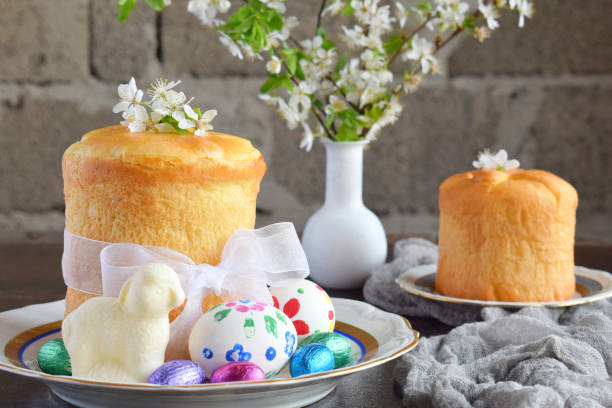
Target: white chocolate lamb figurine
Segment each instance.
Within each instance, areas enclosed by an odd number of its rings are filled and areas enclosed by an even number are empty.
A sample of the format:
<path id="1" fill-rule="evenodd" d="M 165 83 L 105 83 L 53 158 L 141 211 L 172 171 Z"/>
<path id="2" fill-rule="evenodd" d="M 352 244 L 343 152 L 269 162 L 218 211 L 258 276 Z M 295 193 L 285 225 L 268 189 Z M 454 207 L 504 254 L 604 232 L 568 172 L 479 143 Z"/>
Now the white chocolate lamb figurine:
<path id="1" fill-rule="evenodd" d="M 127 383 L 136 382 L 146 382 L 151 373 L 164 363 L 164 355 L 169 339 L 169 326 L 168 311 L 181 305 L 186 298 L 177 275 L 169 266 L 159 263 L 153 263 L 145 266 L 124 283 L 121 289 L 119 298 L 99 297 L 89 299 L 64 319 L 62 326 L 62 334 L 66 348 L 70 356 L 73 376 L 99 380 Z"/>

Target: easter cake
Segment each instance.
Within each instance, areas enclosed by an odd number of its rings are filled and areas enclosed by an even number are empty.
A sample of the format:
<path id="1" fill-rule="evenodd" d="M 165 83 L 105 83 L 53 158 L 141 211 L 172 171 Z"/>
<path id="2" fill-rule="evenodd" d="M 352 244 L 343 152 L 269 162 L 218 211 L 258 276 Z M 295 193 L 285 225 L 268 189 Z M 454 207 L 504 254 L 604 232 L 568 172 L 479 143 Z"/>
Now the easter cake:
<path id="1" fill-rule="evenodd" d="M 479 169 L 451 176 L 440 185 L 439 194 L 440 221 L 439 230 L 439 257 L 435 285 L 437 291 L 446 296 L 489 301 L 542 302 L 568 300 L 575 292 L 574 253 L 575 216 L 578 199 L 576 190 L 568 183 L 554 174 L 540 170 L 523 170 L 518 168 L 518 162 L 505 166 L 507 156 L 504 150 L 497 155 L 500 162 L 496 164 L 493 156 L 482 157 L 475 164 Z M 481 161 L 494 161 L 490 166 Z"/>
<path id="2" fill-rule="evenodd" d="M 173 249 L 188 256 L 196 263 L 218 264 L 224 245 L 229 236 L 239 228 L 254 228 L 257 193 L 266 168 L 262 155 L 248 140 L 226 134 L 209 132 L 204 136 L 171 132 L 132 132 L 128 127 L 118 125 L 90 131 L 65 151 L 62 163 L 66 209 L 66 230 L 73 234 L 93 240 L 108 242 L 130 242 Z M 68 286 L 66 298 L 67 314 L 91 295 Z"/>
<path id="3" fill-rule="evenodd" d="M 335 312 L 329 297 L 320 286 L 304 279 L 309 273 L 307 260 L 292 223 L 278 223 L 254 230 L 256 197 L 266 167 L 261 154 L 245 139 L 211 131 L 210 122 L 217 112 L 192 109 L 184 94 L 172 90 L 179 82 L 156 81 L 151 100 L 145 103 L 133 80 L 119 87 L 120 101 L 113 110 L 124 114 L 121 124 L 91 131 L 65 151 L 62 163 L 66 209 L 66 224 L 62 270 L 68 287 L 62 337 L 43 346 L 37 357 L 41 369 L 50 374 L 75 376 L 91 380 L 164 385 L 186 385 L 213 382 L 266 380 L 290 365 L 291 376 L 300 376 L 350 365 L 351 345 L 345 337 L 334 333 Z M 307 351 L 294 358 L 302 340 Z"/>

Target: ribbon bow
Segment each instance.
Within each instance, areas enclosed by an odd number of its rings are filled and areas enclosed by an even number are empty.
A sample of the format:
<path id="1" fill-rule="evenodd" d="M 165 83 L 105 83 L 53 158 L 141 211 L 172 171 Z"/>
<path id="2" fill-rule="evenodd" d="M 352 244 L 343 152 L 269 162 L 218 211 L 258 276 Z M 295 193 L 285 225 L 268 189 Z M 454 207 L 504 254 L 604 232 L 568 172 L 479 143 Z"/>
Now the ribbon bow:
<path id="1" fill-rule="evenodd" d="M 100 252 L 100 270 L 102 295 L 117 297 L 122 285 L 136 272 L 147 263 L 160 262 L 173 268 L 179 277 L 187 299 L 184 310 L 171 325 L 170 341 L 166 353 L 166 360 L 188 357 L 187 344 L 190 329 L 201 314 L 201 304 L 204 297 L 212 291 L 218 294 L 224 289 L 242 298 L 272 304 L 272 299 L 266 285 L 281 286 L 292 280 L 304 278 L 309 274 L 308 264 L 294 227 L 292 223 L 278 223 L 254 230 L 236 230 L 226 242 L 219 265 L 215 266 L 204 264 L 198 265 L 185 255 L 171 249 L 127 243 L 113 244 L 90 240 L 94 245 L 106 244 Z M 71 280 L 68 272 L 64 270 L 66 283 L 76 289 L 81 288 L 70 285 L 71 281 L 79 281 L 79 272 Z M 63 264 L 70 265 L 77 262 L 67 260 L 65 250 Z M 72 235 L 69 240 L 76 238 L 89 239 Z M 74 241 L 65 248 L 75 247 Z"/>

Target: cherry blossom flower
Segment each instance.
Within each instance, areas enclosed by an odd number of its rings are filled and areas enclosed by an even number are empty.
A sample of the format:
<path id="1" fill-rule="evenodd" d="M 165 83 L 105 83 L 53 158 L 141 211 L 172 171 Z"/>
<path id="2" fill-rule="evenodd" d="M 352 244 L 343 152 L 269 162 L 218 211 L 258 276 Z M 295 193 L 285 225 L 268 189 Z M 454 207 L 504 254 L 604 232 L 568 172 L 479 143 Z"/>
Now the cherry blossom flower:
<path id="1" fill-rule="evenodd" d="M 217 114 L 217 110 L 215 109 L 208 110 L 203 113 L 199 119 L 197 114 L 189 105 L 185 105 L 184 108 L 186 115 L 190 117 L 195 123 L 195 128 L 194 134 L 198 136 L 206 136 L 208 131 L 213 130 L 213 126 L 209 123 L 215 118 Z"/>
<path id="2" fill-rule="evenodd" d="M 329 98 L 329 104 L 325 106 L 325 111 L 328 115 L 342 111 L 348 108 L 348 104 L 341 98 L 336 95 L 331 94 Z"/>
<path id="3" fill-rule="evenodd" d="M 399 2 L 399 1 L 395 3 L 396 7 L 396 18 L 400 27 L 402 28 L 404 27 L 408 17 L 411 13 L 409 11 L 405 9 L 401 2 Z"/>
<path id="4" fill-rule="evenodd" d="M 506 150 L 502 149 L 495 154 L 491 153 L 488 149 L 483 150 L 485 151 L 479 153 L 478 159 L 472 163 L 475 168 L 480 169 L 494 169 L 502 171 L 507 170 L 512 170 L 521 166 L 518 160 L 508 160 L 508 155 Z"/>
<path id="5" fill-rule="evenodd" d="M 478 9 L 485 19 L 486 19 L 487 25 L 490 30 L 494 30 L 499 27 L 499 23 L 496 18 L 499 18 L 499 13 L 496 7 L 492 4 L 487 4 L 483 3 L 483 0 L 478 0 Z"/>
<path id="6" fill-rule="evenodd" d="M 434 46 L 433 43 L 417 34 L 415 34 L 412 39 L 411 47 L 402 54 L 402 59 L 407 60 L 413 60 L 420 61 L 421 65 L 421 69 L 424 74 L 436 71 L 437 59 L 432 54 L 434 50 Z"/>
<path id="7" fill-rule="evenodd" d="M 286 7 L 283 1 L 281 0 L 261 0 L 261 2 L 265 4 L 269 7 L 277 10 L 279 13 L 284 14 L 286 11 Z"/>
<path id="8" fill-rule="evenodd" d="M 147 125 L 149 118 L 148 112 L 145 107 L 138 105 L 132 105 L 124 112 L 122 116 L 125 120 L 120 122 L 120 124 L 128 127 L 131 132 L 143 132 L 147 129 Z"/>
<path id="9" fill-rule="evenodd" d="M 187 111 L 185 108 L 185 111 L 181 111 L 177 110 L 172 113 L 172 118 L 173 118 L 178 121 L 178 127 L 182 129 L 190 129 L 195 127 L 195 122 L 188 117 L 187 115 Z M 196 112 L 191 111 L 195 117 L 196 120 L 198 115 L 194 113 Z M 189 105 L 185 105 L 186 108 Z"/>
<path id="10" fill-rule="evenodd" d="M 347 3 L 346 1 L 338 0 L 334 0 L 325 8 L 322 14 L 324 16 L 329 14 L 333 16 L 334 16 L 341 12 L 344 7 L 345 7 Z"/>
<path id="11" fill-rule="evenodd" d="M 301 124 L 303 128 L 303 137 L 300 143 L 299 147 L 306 150 L 306 151 L 310 151 L 312 148 L 314 137 L 312 132 L 307 122 L 303 121 L 302 120 Z"/>
<path id="12" fill-rule="evenodd" d="M 230 51 L 231 55 L 240 59 L 244 59 L 244 57 L 241 51 L 239 46 L 226 34 L 222 32 L 219 32 L 219 41 Z"/>
<path id="13" fill-rule="evenodd" d="M 135 80 L 132 76 L 128 84 L 120 84 L 118 87 L 118 93 L 120 98 L 120 102 L 115 105 L 112 109 L 113 113 L 117 113 L 127 111 L 133 107 L 137 103 L 141 102 L 143 95 L 143 91 L 138 89 Z"/>
<path id="14" fill-rule="evenodd" d="M 215 109 L 209 110 L 201 115 L 189 105 L 192 99 L 188 100 L 183 92 L 178 92 L 172 89 L 181 83 L 178 81 L 168 81 L 164 79 L 159 79 L 152 83 L 148 93 L 151 98 L 149 101 L 142 101 L 143 92 L 137 89 L 134 78 L 132 78 L 129 83 L 120 85 L 118 91 L 122 101 L 112 109 L 116 114 L 123 111 L 121 124 L 128 127 L 131 132 L 155 131 L 160 132 L 170 132 L 177 131 L 184 134 L 186 129 L 195 129 L 194 133 L 198 136 L 205 136 L 207 131 L 213 129 L 210 123 L 217 113 Z"/>
<path id="15" fill-rule="evenodd" d="M 246 1 L 223 25 L 219 15 L 230 11 L 230 0 L 189 0 L 187 10 L 197 16 L 203 24 L 214 27 L 219 33 L 219 40 L 237 59 L 264 59 L 268 78 L 262 89 L 260 100 L 275 107 L 290 129 L 303 128 L 300 147 L 310 150 L 316 137 L 329 137 L 336 140 L 376 139 L 384 127 L 396 122 L 402 110 L 399 98 L 402 92 L 415 92 L 426 74 L 440 72 L 440 64 L 435 55 L 440 48 L 462 31 L 482 42 L 499 26 L 499 8 L 507 6 L 519 13 L 519 26 L 534 14 L 531 0 L 428 0 L 409 8 L 400 0 L 330 0 L 321 2 L 322 11 L 318 17 L 342 14 L 338 30 L 345 47 L 332 41 L 335 36 L 328 34 L 318 23 L 315 36 L 301 41 L 293 36 L 292 30 L 300 23 L 295 16 L 286 16 L 285 0 Z M 153 129 L 189 130 L 198 135 L 205 135 L 216 112 L 212 109 L 203 114 L 191 108 L 184 94 L 173 90 L 177 84 L 161 82 L 153 86 L 149 120 L 144 126 Z M 117 107 L 124 110 L 134 105 L 145 105 L 129 86 Z M 403 77 L 395 79 L 391 66 L 396 60 L 407 61 Z M 420 18 L 423 24 L 407 29 L 411 13 Z M 134 111 L 130 111 L 132 127 L 142 127 Z M 504 160 L 504 167 L 512 167 L 515 163 L 497 155 L 489 160 Z M 484 154 L 483 162 L 488 160 Z"/>
<path id="16" fill-rule="evenodd" d="M 216 18 L 217 12 L 223 13 L 227 12 L 231 6 L 231 2 L 228 0 L 190 0 L 187 7 L 188 12 L 193 14 L 205 25 L 213 27 L 220 25 L 224 22 Z"/>
<path id="17" fill-rule="evenodd" d="M 270 60 L 266 63 L 266 67 L 267 71 L 271 73 L 276 74 L 280 73 L 282 66 L 282 64 L 280 60 L 276 56 L 272 56 Z"/>
<path id="18" fill-rule="evenodd" d="M 167 95 L 168 91 L 175 87 L 181 83 L 181 81 L 170 81 L 169 83 L 167 79 L 159 78 L 152 83 L 150 88 L 147 92 L 151 98 L 152 102 L 160 98 L 164 99 Z"/>
<path id="19" fill-rule="evenodd" d="M 449 29 L 454 30 L 462 26 L 466 16 L 466 14 L 469 9 L 469 5 L 468 3 L 455 0 L 436 0 L 437 5 L 435 9 L 437 17 L 433 18 L 428 24 L 428 26 L 432 31 L 436 26 L 441 33 Z"/>
<path id="20" fill-rule="evenodd" d="M 516 4 L 515 8 L 519 13 L 519 21 L 518 26 L 522 28 L 524 25 L 525 17 L 532 18 L 534 11 L 533 4 L 528 0 L 516 0 Z"/>

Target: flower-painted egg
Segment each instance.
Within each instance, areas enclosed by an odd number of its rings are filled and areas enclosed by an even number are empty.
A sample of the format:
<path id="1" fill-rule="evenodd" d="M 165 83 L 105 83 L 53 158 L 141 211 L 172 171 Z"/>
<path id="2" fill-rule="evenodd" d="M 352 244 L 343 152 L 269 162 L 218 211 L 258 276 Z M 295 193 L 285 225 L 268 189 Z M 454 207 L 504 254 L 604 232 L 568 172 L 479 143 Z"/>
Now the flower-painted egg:
<path id="1" fill-rule="evenodd" d="M 320 344 L 310 344 L 299 348 L 295 353 L 291 360 L 290 366 L 291 376 L 296 377 L 307 374 L 311 374 L 330 370 L 334 369 L 334 356 L 331 350 L 325 346 Z"/>
<path id="2" fill-rule="evenodd" d="M 331 350 L 334 355 L 334 368 L 338 368 L 343 367 L 351 363 L 351 344 L 347 338 L 337 333 L 332 332 L 330 333 L 318 333 L 310 336 L 305 339 L 299 344 L 299 349 L 309 344 L 322 344 Z"/>
<path id="3" fill-rule="evenodd" d="M 62 375 L 71 376 L 72 373 L 70 357 L 65 347 L 63 340 L 61 338 L 57 339 L 51 340 L 43 344 L 37 355 L 37 361 L 40 368 L 44 373 L 55 375 Z"/>
<path id="4" fill-rule="evenodd" d="M 193 327 L 189 337 L 189 350 L 191 359 L 204 368 L 207 373 L 212 373 L 224 364 L 235 362 L 251 362 L 260 367 L 268 378 L 277 374 L 287 363 L 297 347 L 297 337 L 295 329 L 289 318 L 273 306 L 248 300 L 237 300 L 220 304 L 210 309 L 200 317 Z"/>
<path id="5" fill-rule="evenodd" d="M 335 325 L 335 312 L 331 300 L 325 291 L 318 285 L 308 280 L 298 280 L 288 285 L 277 287 L 271 287 L 270 291 L 273 297 L 274 305 L 290 317 L 293 322 L 297 332 L 299 341 L 310 335 L 321 332 L 332 332 Z"/>
<path id="6" fill-rule="evenodd" d="M 204 370 L 199 365 L 192 361 L 186 360 L 173 360 L 165 363 L 158 368 L 152 373 L 147 382 L 151 384 L 166 385 L 182 385 L 203 384 L 206 380 L 206 375 Z"/>
<path id="7" fill-rule="evenodd" d="M 254 381 L 265 380 L 266 376 L 263 370 L 255 364 L 250 362 L 235 362 L 231 363 L 228 363 L 220 367 L 211 375 L 210 382 L 213 383 L 227 382 L 244 381 Z"/>

